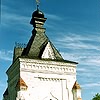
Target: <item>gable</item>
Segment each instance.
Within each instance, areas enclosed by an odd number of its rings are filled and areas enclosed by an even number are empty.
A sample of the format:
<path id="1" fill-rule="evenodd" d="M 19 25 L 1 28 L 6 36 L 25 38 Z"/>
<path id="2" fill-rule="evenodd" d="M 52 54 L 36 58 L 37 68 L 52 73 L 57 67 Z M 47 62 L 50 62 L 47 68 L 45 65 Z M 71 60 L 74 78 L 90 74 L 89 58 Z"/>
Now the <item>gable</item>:
<path id="1" fill-rule="evenodd" d="M 52 47 L 50 44 L 50 42 L 48 42 L 43 52 L 42 57 L 42 58 L 55 59 L 56 59 L 53 48 Z"/>

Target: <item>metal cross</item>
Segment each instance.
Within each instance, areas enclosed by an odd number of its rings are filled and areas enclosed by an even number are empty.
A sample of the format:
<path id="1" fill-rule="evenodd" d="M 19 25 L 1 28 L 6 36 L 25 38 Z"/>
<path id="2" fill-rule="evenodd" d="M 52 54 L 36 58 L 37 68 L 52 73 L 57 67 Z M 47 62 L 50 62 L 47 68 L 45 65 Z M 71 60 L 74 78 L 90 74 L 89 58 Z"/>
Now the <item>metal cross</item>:
<path id="1" fill-rule="evenodd" d="M 37 5 L 39 5 L 40 1 L 38 0 L 36 0 Z"/>

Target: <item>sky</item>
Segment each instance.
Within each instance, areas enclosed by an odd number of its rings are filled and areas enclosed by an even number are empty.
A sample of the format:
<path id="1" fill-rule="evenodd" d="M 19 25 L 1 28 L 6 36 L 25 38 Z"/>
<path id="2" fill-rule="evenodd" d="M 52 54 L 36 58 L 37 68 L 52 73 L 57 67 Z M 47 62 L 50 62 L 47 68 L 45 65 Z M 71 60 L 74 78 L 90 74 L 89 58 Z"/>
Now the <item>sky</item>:
<path id="1" fill-rule="evenodd" d="M 44 13 L 47 20 L 44 26 L 46 29 L 46 34 L 61 54 L 65 60 L 69 60 L 78 62 L 79 63 L 77 67 L 77 79 L 82 89 L 82 100 L 91 100 L 96 93 L 100 93 L 100 1 L 98 0 L 40 0 L 40 4 L 39 9 Z M 7 78 L 6 71 L 10 66 L 12 62 L 13 55 L 13 51 L 15 44 L 15 42 L 22 43 L 27 43 L 32 33 L 31 32 L 33 28 L 30 24 L 31 17 L 33 12 L 36 10 L 36 4 L 35 0 L 1 0 L 1 9 L 0 36 L 0 100 L 2 100 L 2 95 L 5 90 L 7 86 Z"/>

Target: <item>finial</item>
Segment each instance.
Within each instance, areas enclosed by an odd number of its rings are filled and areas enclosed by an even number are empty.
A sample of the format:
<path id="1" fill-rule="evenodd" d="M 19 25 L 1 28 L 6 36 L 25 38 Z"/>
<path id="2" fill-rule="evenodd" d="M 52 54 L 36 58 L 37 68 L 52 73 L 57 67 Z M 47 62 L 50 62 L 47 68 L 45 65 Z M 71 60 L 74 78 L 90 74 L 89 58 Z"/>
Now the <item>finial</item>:
<path id="1" fill-rule="evenodd" d="M 39 5 L 37 3 L 37 10 L 39 10 Z"/>
<path id="2" fill-rule="evenodd" d="M 36 0 L 37 6 L 37 11 L 39 9 L 39 5 L 40 1 L 38 0 Z"/>

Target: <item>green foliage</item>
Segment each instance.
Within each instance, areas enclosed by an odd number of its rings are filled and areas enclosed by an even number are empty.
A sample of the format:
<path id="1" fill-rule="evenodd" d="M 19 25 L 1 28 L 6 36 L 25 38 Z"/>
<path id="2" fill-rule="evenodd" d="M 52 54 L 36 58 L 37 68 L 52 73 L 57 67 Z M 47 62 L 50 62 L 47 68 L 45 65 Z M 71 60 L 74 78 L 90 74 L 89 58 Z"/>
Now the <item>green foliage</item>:
<path id="1" fill-rule="evenodd" d="M 100 100 L 100 94 L 98 93 L 96 94 L 95 95 L 92 100 Z"/>

